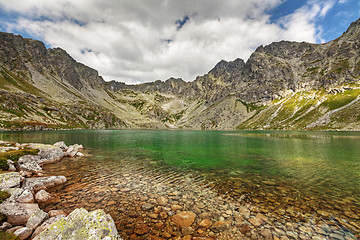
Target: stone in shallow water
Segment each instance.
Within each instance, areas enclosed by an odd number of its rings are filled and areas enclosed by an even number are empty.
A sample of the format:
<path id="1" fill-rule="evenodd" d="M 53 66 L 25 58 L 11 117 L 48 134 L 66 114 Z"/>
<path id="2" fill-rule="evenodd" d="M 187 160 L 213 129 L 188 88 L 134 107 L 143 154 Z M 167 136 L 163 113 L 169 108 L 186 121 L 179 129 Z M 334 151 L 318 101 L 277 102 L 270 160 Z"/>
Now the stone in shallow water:
<path id="1" fill-rule="evenodd" d="M 48 213 L 48 214 L 50 218 L 53 217 L 60 215 L 62 215 L 66 216 L 66 213 L 62 210 L 50 210 Z"/>
<path id="2" fill-rule="evenodd" d="M 71 157 L 74 157 L 78 152 L 78 151 L 82 149 L 84 147 L 81 145 L 75 144 L 70 146 L 69 146 L 66 152 L 67 155 Z"/>
<path id="3" fill-rule="evenodd" d="M 147 211 L 153 208 L 154 206 L 152 204 L 146 203 L 141 206 L 142 209 Z"/>
<path id="4" fill-rule="evenodd" d="M 244 218 L 248 219 L 250 216 L 250 210 L 247 208 L 243 206 L 242 206 L 240 207 L 239 207 L 238 211 Z"/>
<path id="5" fill-rule="evenodd" d="M 259 227 L 262 223 L 263 222 L 262 219 L 255 217 L 253 217 L 247 220 L 255 227 Z"/>
<path id="6" fill-rule="evenodd" d="M 157 200 L 157 202 L 158 204 L 163 206 L 167 205 L 168 201 L 168 199 L 166 197 L 162 196 L 160 196 Z"/>
<path id="7" fill-rule="evenodd" d="M 147 233 L 151 230 L 150 229 L 146 224 L 140 224 L 142 225 L 138 225 L 135 229 L 134 232 L 139 235 L 142 235 Z"/>
<path id="8" fill-rule="evenodd" d="M 35 240 L 39 240 L 56 239 L 60 234 L 62 237 L 62 239 L 86 239 L 90 240 L 101 239 L 121 239 L 117 232 L 114 222 L 111 217 L 102 210 L 97 210 L 90 212 L 82 208 L 80 209 L 76 209 L 65 218 L 63 218 L 50 225 L 49 227 L 34 238 Z"/>
<path id="9" fill-rule="evenodd" d="M 0 174 L 0 189 L 5 188 L 10 188 L 18 186 L 20 186 L 20 177 L 21 177 L 19 173 L 17 172 L 8 172 L 10 173 L 6 173 Z"/>
<path id="10" fill-rule="evenodd" d="M 190 211 L 184 211 L 175 215 L 171 218 L 174 223 L 179 227 L 190 227 L 194 221 L 196 216 L 196 214 Z"/>
<path id="11" fill-rule="evenodd" d="M 267 181 L 269 180 L 265 181 L 262 181 L 262 183 L 264 183 L 266 185 L 273 186 L 277 185 L 275 182 L 271 181 Z"/>
<path id="12" fill-rule="evenodd" d="M 212 224 L 212 222 L 208 219 L 204 219 L 197 225 L 200 227 L 205 228 L 209 228 Z"/>
<path id="13" fill-rule="evenodd" d="M 35 195 L 35 200 L 39 203 L 44 203 L 50 200 L 51 199 L 51 195 L 47 192 L 45 190 L 42 190 L 38 191 Z"/>

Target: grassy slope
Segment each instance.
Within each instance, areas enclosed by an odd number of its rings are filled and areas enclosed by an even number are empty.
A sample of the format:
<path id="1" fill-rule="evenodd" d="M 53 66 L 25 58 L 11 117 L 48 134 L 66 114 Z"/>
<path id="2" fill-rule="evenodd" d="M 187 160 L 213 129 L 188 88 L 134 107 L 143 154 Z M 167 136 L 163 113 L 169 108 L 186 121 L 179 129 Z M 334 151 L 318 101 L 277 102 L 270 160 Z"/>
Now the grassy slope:
<path id="1" fill-rule="evenodd" d="M 356 101 L 360 95 L 360 86 L 354 85 L 351 89 L 343 88 L 343 92 L 335 93 L 327 93 L 324 91 L 302 92 L 297 93 L 292 96 L 273 103 L 267 108 L 259 112 L 258 114 L 239 125 L 237 129 L 287 129 L 310 130 L 333 130 L 337 129 L 348 130 L 356 130 L 360 124 L 360 101 Z"/>

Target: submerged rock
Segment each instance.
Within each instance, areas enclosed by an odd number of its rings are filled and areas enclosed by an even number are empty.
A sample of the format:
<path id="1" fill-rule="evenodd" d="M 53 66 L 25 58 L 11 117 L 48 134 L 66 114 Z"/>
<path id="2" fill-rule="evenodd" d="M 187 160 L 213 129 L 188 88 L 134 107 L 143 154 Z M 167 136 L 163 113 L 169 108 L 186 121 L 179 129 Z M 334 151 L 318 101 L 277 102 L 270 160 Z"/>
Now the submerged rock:
<path id="1" fill-rule="evenodd" d="M 175 215 L 171 218 L 173 222 L 174 222 L 176 226 L 181 227 L 190 227 L 193 223 L 195 219 L 196 215 L 196 214 L 190 211 L 184 211 Z"/>
<path id="2" fill-rule="evenodd" d="M 50 225 L 49 227 L 34 238 L 36 240 L 59 239 L 87 239 L 91 240 L 100 239 L 121 239 L 117 232 L 113 219 L 107 214 L 102 210 L 97 210 L 90 212 L 82 208 L 76 209 L 65 218 L 63 218 Z"/>
<path id="3" fill-rule="evenodd" d="M 8 172 L 10 173 L 6 173 L 0 174 L 0 189 L 5 188 L 10 188 L 20 186 L 20 177 L 21 177 L 19 173 L 17 172 Z"/>

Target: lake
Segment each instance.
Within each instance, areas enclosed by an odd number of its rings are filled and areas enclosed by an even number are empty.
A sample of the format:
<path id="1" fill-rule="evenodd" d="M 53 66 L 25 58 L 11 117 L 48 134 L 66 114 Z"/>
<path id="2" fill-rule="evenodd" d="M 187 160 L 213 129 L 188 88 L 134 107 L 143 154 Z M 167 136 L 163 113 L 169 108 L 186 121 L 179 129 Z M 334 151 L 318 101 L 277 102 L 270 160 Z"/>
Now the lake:
<path id="1" fill-rule="evenodd" d="M 78 130 L 72 131 L 28 132 L 0 132 L 0 139 L 15 142 L 28 142 L 53 143 L 64 140 L 67 145 L 78 143 L 85 147 L 88 156 L 76 160 L 67 158 L 58 163 L 43 167 L 48 175 L 65 175 L 68 179 L 66 185 L 52 190 L 57 197 L 52 202 L 45 204 L 44 208 L 60 208 L 70 211 L 77 207 L 84 207 L 88 209 L 102 208 L 111 214 L 121 235 L 125 238 L 150 239 L 151 236 L 165 238 L 184 236 L 210 237 L 228 239 L 235 238 L 240 231 L 246 234 L 264 237 L 264 231 L 269 230 L 273 236 L 302 237 L 323 236 L 328 238 L 345 237 L 356 239 L 360 233 L 360 133 L 354 132 L 253 131 L 171 131 L 149 130 Z M 171 223 L 172 215 L 184 210 L 196 213 L 196 220 L 190 229 L 184 229 Z M 209 213 L 208 218 L 213 222 L 211 227 L 201 225 L 204 213 Z M 260 224 L 252 222 L 263 216 L 267 217 Z M 244 224 L 251 226 L 249 231 L 244 231 Z M 244 211 L 243 206 L 250 210 L 250 216 Z"/>

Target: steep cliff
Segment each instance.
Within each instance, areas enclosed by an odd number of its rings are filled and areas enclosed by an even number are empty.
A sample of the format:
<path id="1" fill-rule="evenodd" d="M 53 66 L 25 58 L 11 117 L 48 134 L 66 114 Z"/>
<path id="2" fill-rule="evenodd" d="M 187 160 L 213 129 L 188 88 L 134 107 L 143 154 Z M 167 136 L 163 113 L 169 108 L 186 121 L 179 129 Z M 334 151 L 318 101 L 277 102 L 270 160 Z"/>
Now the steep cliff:
<path id="1" fill-rule="evenodd" d="M 99 76 L 97 71 L 77 62 L 62 49 L 47 49 L 41 42 L 6 33 L 0 33 L 0 95 L 1 99 L 0 112 L 0 127 L 7 129 L 89 128 L 157 128 L 212 129 L 312 129 L 326 130 L 330 129 L 353 130 L 360 130 L 360 19 L 353 23 L 341 37 L 325 44 L 316 44 L 282 41 L 258 47 L 245 63 L 241 58 L 230 62 L 222 60 L 212 70 L 190 82 L 172 78 L 163 82 L 159 80 L 149 83 L 130 85 L 114 81 L 106 82 Z"/>

